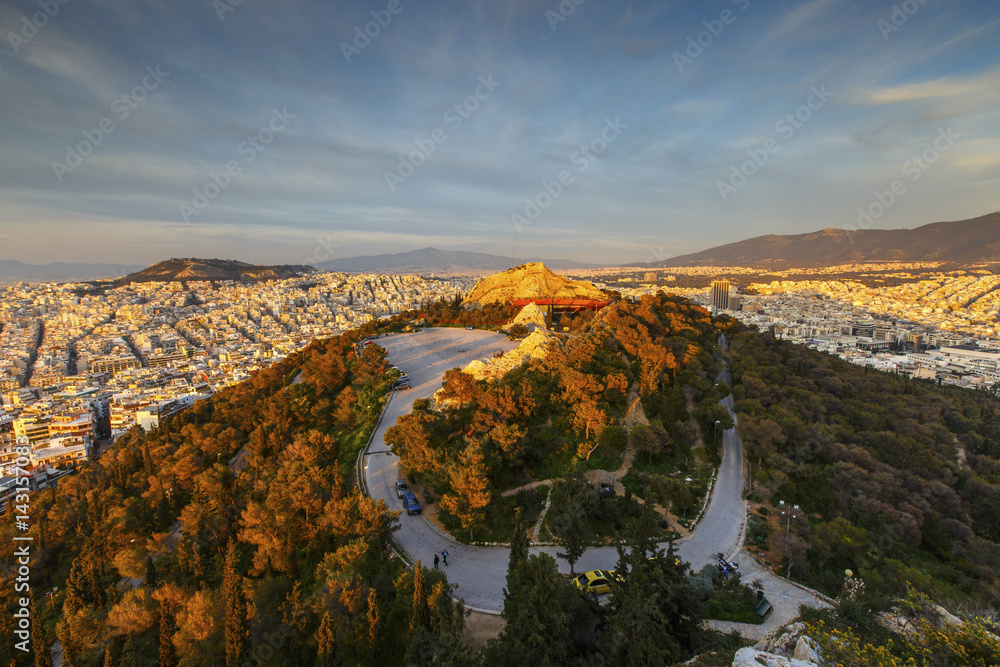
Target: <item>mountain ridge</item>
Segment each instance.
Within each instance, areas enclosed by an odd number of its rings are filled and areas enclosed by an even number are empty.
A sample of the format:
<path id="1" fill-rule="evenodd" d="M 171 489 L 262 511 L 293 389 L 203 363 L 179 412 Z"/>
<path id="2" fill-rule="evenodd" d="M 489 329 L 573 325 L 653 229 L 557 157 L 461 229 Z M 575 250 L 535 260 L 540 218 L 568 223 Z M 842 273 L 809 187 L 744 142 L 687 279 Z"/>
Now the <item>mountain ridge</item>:
<path id="1" fill-rule="evenodd" d="M 803 234 L 787 235 L 768 234 L 644 265 L 652 267 L 687 266 L 753 266 L 765 268 L 813 268 L 860 262 L 937 261 L 952 263 L 1000 262 L 1000 211 L 971 219 L 931 223 L 910 229 L 849 229 L 829 228 Z"/>

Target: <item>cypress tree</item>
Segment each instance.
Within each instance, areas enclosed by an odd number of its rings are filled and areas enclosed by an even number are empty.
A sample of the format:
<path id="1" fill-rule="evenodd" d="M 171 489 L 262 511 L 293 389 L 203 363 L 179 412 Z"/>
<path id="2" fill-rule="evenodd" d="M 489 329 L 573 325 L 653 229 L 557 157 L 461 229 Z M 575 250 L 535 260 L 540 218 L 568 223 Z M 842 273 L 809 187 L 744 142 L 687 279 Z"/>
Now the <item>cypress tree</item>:
<path id="1" fill-rule="evenodd" d="M 377 641 L 379 629 L 379 615 L 377 594 L 374 588 L 370 588 L 368 599 L 368 604 L 367 615 L 369 635 L 369 647 L 372 652 L 372 658 L 373 662 L 377 662 Z"/>
<path id="2" fill-rule="evenodd" d="M 172 640 L 173 635 L 176 629 L 174 616 L 165 605 L 161 605 L 160 610 L 159 635 L 159 643 L 158 650 L 160 667 L 174 667 L 178 664 L 178 660 Z"/>
<path id="3" fill-rule="evenodd" d="M 325 611 L 316 634 L 320 664 L 325 665 L 333 665 L 335 661 L 336 639 L 333 621 L 328 611 Z"/>
<path id="4" fill-rule="evenodd" d="M 412 639 L 419 629 L 427 627 L 429 623 L 429 611 L 422 570 L 421 563 L 418 559 L 414 569 L 413 611 L 409 627 L 408 638 Z"/>
<path id="5" fill-rule="evenodd" d="M 51 658 L 49 648 L 48 635 L 43 625 L 36 609 L 34 597 L 30 603 L 30 614 L 37 624 L 37 636 L 32 638 L 32 648 L 34 655 L 34 667 L 52 667 Z"/>
<path id="6" fill-rule="evenodd" d="M 529 543 L 520 507 L 515 510 L 513 533 L 510 546 L 510 554 L 507 573 L 508 579 L 517 565 L 528 557 L 528 545 Z"/>
<path id="7" fill-rule="evenodd" d="M 247 615 L 247 603 L 243 592 L 242 577 L 238 572 L 238 557 L 235 540 L 230 539 L 225 560 L 223 588 L 225 603 L 225 622 L 226 662 L 228 667 L 236 667 L 243 664 L 247 658 L 249 637 Z"/>
<path id="8" fill-rule="evenodd" d="M 157 573 L 151 556 L 147 555 L 146 563 L 145 584 L 148 588 L 153 589 L 157 587 Z"/>

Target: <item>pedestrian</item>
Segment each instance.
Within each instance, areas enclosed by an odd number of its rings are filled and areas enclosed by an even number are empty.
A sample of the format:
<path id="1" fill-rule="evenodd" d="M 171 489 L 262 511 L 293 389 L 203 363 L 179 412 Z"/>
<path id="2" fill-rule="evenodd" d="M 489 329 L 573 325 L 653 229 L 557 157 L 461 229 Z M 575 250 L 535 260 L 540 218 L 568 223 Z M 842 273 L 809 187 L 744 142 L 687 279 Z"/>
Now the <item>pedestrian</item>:
<path id="1" fill-rule="evenodd" d="M 437 554 L 434 555 L 433 564 L 435 569 L 437 569 L 439 565 L 439 558 Z"/>
<path id="2" fill-rule="evenodd" d="M 442 550 L 442 554 L 444 565 L 447 566 L 448 564 L 448 553 L 447 549 L 443 549 L 445 550 Z"/>

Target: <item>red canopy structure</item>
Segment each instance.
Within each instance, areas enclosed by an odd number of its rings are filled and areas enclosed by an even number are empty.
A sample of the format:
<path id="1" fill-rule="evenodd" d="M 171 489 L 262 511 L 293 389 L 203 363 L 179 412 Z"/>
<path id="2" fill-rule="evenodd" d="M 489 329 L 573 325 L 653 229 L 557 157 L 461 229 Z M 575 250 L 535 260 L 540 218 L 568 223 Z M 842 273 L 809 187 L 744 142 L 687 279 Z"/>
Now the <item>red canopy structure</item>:
<path id="1" fill-rule="evenodd" d="M 523 307 L 533 302 L 540 307 L 550 306 L 557 310 L 569 310 L 574 312 L 587 309 L 599 309 L 610 304 L 611 300 L 598 300 L 566 298 L 535 298 L 531 299 L 515 299 L 510 302 L 515 306 Z"/>

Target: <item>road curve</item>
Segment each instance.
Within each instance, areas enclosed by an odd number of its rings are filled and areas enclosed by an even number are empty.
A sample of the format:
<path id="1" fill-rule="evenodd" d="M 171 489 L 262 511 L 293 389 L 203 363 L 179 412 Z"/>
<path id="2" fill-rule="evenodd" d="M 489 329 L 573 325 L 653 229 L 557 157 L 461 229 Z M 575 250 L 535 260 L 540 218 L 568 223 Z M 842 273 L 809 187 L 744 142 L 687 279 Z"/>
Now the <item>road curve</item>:
<path id="1" fill-rule="evenodd" d="M 364 474 L 371 497 L 384 499 L 392 509 L 403 509 L 392 488 L 398 475 L 399 460 L 383 442 L 385 430 L 412 409 L 413 400 L 430 397 L 440 387 L 444 372 L 455 367 L 462 367 L 473 360 L 491 357 L 495 349 L 510 350 L 516 345 L 497 333 L 459 329 L 425 329 L 419 333 L 387 336 L 376 341 L 388 351 L 390 361 L 410 376 L 412 389 L 394 395 L 364 457 Z M 401 529 L 395 533 L 396 542 L 411 559 L 430 564 L 435 554 L 446 548 L 449 552 L 449 566 L 445 567 L 450 582 L 459 585 L 456 594 L 468 607 L 494 613 L 501 611 L 509 552 L 506 547 L 474 547 L 457 543 L 419 515 L 409 516 L 403 513 L 400 518 Z M 738 548 L 746 515 L 742 498 L 744 481 L 742 444 L 733 428 L 722 432 L 724 453 L 710 501 L 694 532 L 687 538 L 677 543 L 678 555 L 696 570 L 708 563 L 714 563 L 716 552 L 731 553 Z M 578 571 L 610 567 L 618 560 L 614 547 L 595 547 L 587 550 L 575 566 Z M 552 547 L 533 547 L 531 553 L 545 552 L 555 557 L 557 549 Z M 561 571 L 569 571 L 566 561 L 557 558 Z"/>

